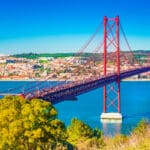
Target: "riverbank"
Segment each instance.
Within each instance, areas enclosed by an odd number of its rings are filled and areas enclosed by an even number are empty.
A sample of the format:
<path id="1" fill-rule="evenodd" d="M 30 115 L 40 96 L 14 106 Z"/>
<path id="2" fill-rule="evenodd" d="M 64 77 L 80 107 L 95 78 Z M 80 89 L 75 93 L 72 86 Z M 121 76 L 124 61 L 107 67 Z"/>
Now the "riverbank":
<path id="1" fill-rule="evenodd" d="M 62 82 L 69 81 L 67 82 L 74 81 L 76 80 L 68 80 L 60 79 L 62 80 L 58 79 L 47 79 L 49 80 L 43 79 L 45 80 L 41 79 L 43 80 L 39 79 L 0 79 L 0 81 L 11 81 L 9 82 L 13 81 L 17 82 L 24 81 L 36 81 L 34 82 L 38 81 L 42 81 L 41 82 L 45 81 L 56 82 Z M 124 81 L 132 81 L 130 82 L 134 81 L 132 82 L 137 81 L 150 81 L 150 79 L 136 79 L 128 78 L 126 79 L 121 80 Z"/>
<path id="2" fill-rule="evenodd" d="M 124 81 L 132 81 L 130 82 L 134 81 L 132 82 L 137 81 L 150 81 L 150 79 L 136 79 L 128 78 L 126 79 L 121 80 Z"/>
<path id="3" fill-rule="evenodd" d="M 7 82 L 7 81 L 10 82 L 12 81 L 15 82 L 13 81 L 18 82 L 24 81 L 26 82 L 30 81 L 28 82 L 34 81 L 34 82 L 38 81 L 43 82 L 47 81 L 54 82 L 62 82 L 67 81 L 65 80 L 61 80 L 57 79 L 59 80 L 55 79 L 50 79 L 46 80 L 45 78 L 45 80 L 37 79 L 3 79 L 5 80 L 1 79 L 0 78 L 0 82 L 4 82 L 2 81 Z M 70 81 L 72 80 L 67 80 L 69 82 Z"/>

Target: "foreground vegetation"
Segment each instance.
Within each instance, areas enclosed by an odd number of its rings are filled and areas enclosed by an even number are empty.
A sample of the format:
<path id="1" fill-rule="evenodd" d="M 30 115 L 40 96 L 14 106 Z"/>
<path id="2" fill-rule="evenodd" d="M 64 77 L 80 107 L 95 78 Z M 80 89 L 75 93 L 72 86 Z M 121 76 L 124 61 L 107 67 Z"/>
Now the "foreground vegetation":
<path id="1" fill-rule="evenodd" d="M 55 108 L 48 102 L 37 99 L 34 99 L 31 101 L 26 100 L 23 98 L 15 96 L 7 96 L 0 100 L 0 150 L 101 150 L 99 149 L 106 150 L 114 150 L 118 149 L 119 150 L 149 150 L 150 146 L 150 126 L 144 121 L 140 122 L 138 126 L 133 131 L 130 136 L 121 135 L 117 135 L 111 138 L 105 137 L 99 129 L 93 129 L 89 126 L 76 118 L 72 119 L 71 123 L 67 128 L 64 123 L 57 118 L 57 112 Z"/>

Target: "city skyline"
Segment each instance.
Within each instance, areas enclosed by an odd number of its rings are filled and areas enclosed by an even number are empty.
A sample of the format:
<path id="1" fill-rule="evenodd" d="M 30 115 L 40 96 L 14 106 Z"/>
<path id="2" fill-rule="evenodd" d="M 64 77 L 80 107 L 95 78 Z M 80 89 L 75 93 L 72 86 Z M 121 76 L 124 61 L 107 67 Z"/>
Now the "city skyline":
<path id="1" fill-rule="evenodd" d="M 111 17 L 120 16 L 121 22 L 126 34 L 130 44 L 133 50 L 136 49 L 150 49 L 150 43 L 149 45 L 150 36 L 149 38 L 150 32 L 149 28 L 150 24 L 149 17 L 150 9 L 149 11 L 150 2 L 147 0 L 132 1 L 126 0 L 122 2 L 118 0 L 110 0 L 109 3 L 103 0 L 81 0 L 83 1 L 75 0 L 77 1 L 69 0 L 31 0 L 13 1 L 8 0 L 1 2 L 0 9 L 0 18 L 1 22 L 0 27 L 0 53 L 8 54 L 30 52 L 47 52 L 51 53 L 56 52 L 74 52 L 78 50 L 87 40 L 92 34 L 95 30 L 98 25 L 103 19 L 104 15 Z M 100 34 L 102 35 L 102 31 Z"/>

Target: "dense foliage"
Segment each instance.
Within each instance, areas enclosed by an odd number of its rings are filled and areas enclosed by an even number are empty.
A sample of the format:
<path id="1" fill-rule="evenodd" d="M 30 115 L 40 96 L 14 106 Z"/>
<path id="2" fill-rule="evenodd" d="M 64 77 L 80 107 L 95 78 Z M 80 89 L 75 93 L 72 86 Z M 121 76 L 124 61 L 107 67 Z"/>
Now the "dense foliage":
<path id="1" fill-rule="evenodd" d="M 57 112 L 53 106 L 49 103 L 41 100 L 33 99 L 32 101 L 28 101 L 20 97 L 16 97 L 8 96 L 0 100 L 0 114 L 1 112 L 0 119 L 0 149 L 8 150 L 9 149 L 19 149 L 17 150 L 24 149 L 48 149 L 53 146 L 57 143 L 65 141 L 67 137 L 66 130 L 64 123 L 57 119 Z"/>
<path id="2" fill-rule="evenodd" d="M 72 119 L 71 124 L 68 126 L 67 131 L 68 135 L 68 139 L 67 139 L 69 142 L 77 147 L 79 148 L 77 149 L 89 150 L 87 149 L 92 150 L 96 150 L 102 148 L 104 146 L 104 142 L 102 136 L 102 132 L 98 129 L 93 129 L 88 125 L 80 120 L 76 119 L 78 118 L 73 118 L 75 119 Z"/>
<path id="3" fill-rule="evenodd" d="M 100 138 L 102 136 L 102 132 L 101 131 L 97 129 L 93 129 L 88 125 L 84 123 L 76 118 L 74 118 L 73 120 L 72 118 L 71 124 L 72 125 L 68 126 L 67 131 L 69 136 L 68 140 L 72 143 L 77 143 L 78 141 L 82 142 L 86 140 L 87 139 L 94 137 L 96 138 Z"/>
<path id="4" fill-rule="evenodd" d="M 7 96 L 0 100 L 0 150 L 100 150 L 98 149 L 107 150 L 148 150 L 150 146 L 150 127 L 145 121 L 141 121 L 138 125 L 129 136 L 122 135 L 120 134 L 113 137 L 112 138 L 108 137 L 104 137 L 99 129 L 93 129 L 89 126 L 76 118 L 72 119 L 71 124 L 66 128 L 63 122 L 57 119 L 57 112 L 55 108 L 48 102 L 37 99 L 33 99 L 32 101 L 24 100 L 26 99 L 16 96 Z"/>
<path id="5" fill-rule="evenodd" d="M 18 96 L 7 96 L 0 100 L 0 134 L 0 149 L 5 150 L 11 149 L 14 150 L 36 150 L 36 149 L 40 150 L 63 149 L 73 149 L 72 144 L 76 143 L 76 144 L 84 140 L 86 141 L 90 138 L 94 137 L 97 139 L 101 138 L 101 132 L 98 130 L 94 130 L 87 125 L 77 119 L 73 119 L 71 125 L 66 130 L 64 123 L 57 119 L 57 112 L 55 108 L 48 102 L 37 99 L 32 99 L 32 101 L 25 100 L 25 99 Z"/>

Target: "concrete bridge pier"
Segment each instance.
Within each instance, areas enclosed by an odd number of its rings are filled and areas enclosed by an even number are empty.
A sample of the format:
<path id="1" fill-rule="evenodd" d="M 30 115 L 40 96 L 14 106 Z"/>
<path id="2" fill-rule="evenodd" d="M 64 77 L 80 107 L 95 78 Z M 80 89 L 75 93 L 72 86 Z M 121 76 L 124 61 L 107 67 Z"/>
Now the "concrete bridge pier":
<path id="1" fill-rule="evenodd" d="M 100 117 L 101 121 L 102 122 L 115 123 L 121 123 L 122 121 L 122 114 L 117 112 L 113 113 L 114 112 L 110 113 L 102 113 Z"/>

